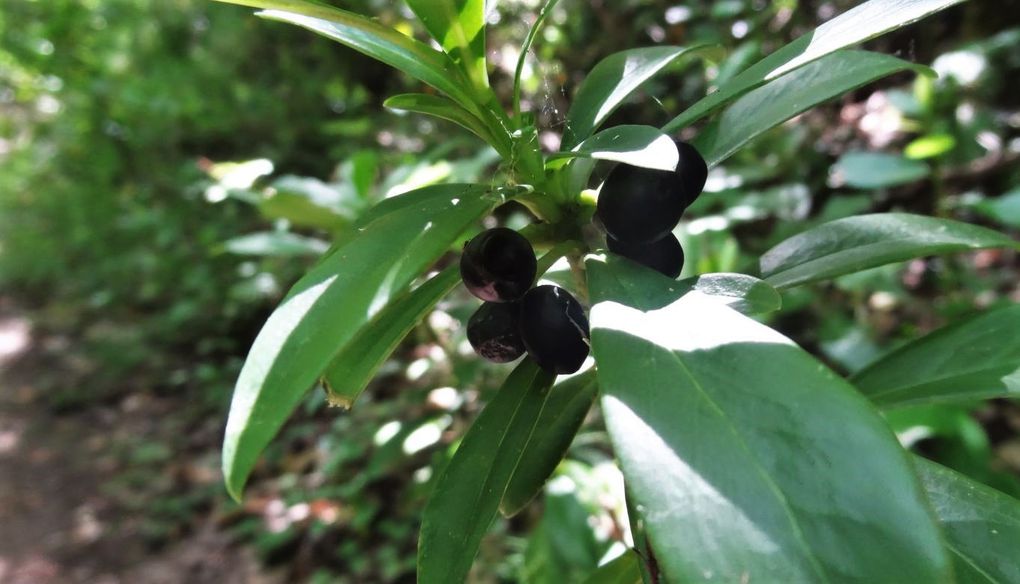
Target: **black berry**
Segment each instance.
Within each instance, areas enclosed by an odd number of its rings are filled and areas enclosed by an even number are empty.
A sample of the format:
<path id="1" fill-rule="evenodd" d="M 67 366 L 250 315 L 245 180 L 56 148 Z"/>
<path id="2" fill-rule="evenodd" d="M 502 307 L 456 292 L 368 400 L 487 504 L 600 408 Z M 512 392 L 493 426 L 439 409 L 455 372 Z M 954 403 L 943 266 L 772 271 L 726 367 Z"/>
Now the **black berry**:
<path id="1" fill-rule="evenodd" d="M 525 347 L 521 338 L 519 327 L 520 303 L 515 302 L 505 303 L 485 302 L 469 319 L 467 327 L 467 337 L 475 352 L 487 360 L 498 363 L 512 362 L 525 353 Z"/>
<path id="2" fill-rule="evenodd" d="M 460 272 L 466 287 L 476 297 L 489 302 L 507 302 L 520 299 L 533 283 L 536 275 L 537 263 L 533 248 L 527 239 L 515 231 L 507 228 L 494 228 L 481 233 L 466 244 L 460 262 Z"/>
<path id="3" fill-rule="evenodd" d="M 621 242 L 611 237 L 607 237 L 608 250 L 657 271 L 671 278 L 676 278 L 682 270 L 685 258 L 683 250 L 679 241 L 674 235 L 669 234 L 661 239 L 650 243 L 638 244 Z"/>
<path id="4" fill-rule="evenodd" d="M 690 206 L 698 197 L 704 189 L 708 173 L 708 168 L 705 160 L 695 148 L 688 143 L 675 140 L 679 155 L 679 160 L 676 172 L 683 184 L 683 188 L 687 199 L 686 206 Z"/>
<path id="5" fill-rule="evenodd" d="M 520 325 L 521 337 L 530 356 L 544 369 L 552 373 L 563 374 L 576 372 L 582 365 L 589 352 L 589 324 L 581 305 L 569 292 L 557 286 L 543 285 L 528 291 L 521 302 Z"/>

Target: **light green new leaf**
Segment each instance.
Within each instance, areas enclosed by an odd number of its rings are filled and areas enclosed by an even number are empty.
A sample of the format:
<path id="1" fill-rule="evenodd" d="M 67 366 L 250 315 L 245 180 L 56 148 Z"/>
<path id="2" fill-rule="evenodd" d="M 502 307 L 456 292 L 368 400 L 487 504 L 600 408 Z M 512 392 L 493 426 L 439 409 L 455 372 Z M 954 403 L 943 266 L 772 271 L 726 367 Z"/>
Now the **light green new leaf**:
<path id="1" fill-rule="evenodd" d="M 513 516 L 521 510 L 540 492 L 558 464 L 563 460 L 577 432 L 588 413 L 597 393 L 597 386 L 594 369 L 569 378 L 557 384 L 552 390 L 533 433 L 521 458 L 521 463 L 515 471 L 500 504 L 500 511 L 505 517 Z"/>
<path id="2" fill-rule="evenodd" d="M 917 21 L 929 15 L 959 3 L 964 0 L 870 0 L 824 23 L 813 31 L 788 44 L 732 78 L 717 90 L 699 101 L 664 126 L 664 131 L 673 132 L 682 129 L 769 80 L 774 79 L 836 51 L 859 44 L 867 40 Z"/>
<path id="3" fill-rule="evenodd" d="M 497 513 L 500 501 L 540 416 L 555 375 L 545 372 L 528 357 L 510 375 L 496 396 L 485 408 L 468 431 L 454 455 L 438 480 L 424 511 L 418 546 L 418 583 L 423 584 L 448 584 L 465 581 L 481 540 Z"/>
<path id="4" fill-rule="evenodd" d="M 412 38 L 363 16 L 321 3 L 307 0 L 217 0 L 222 2 L 264 9 L 257 14 L 264 18 L 286 22 L 305 28 L 350 47 L 397 69 L 443 92 L 470 111 L 480 113 L 474 98 L 473 87 L 450 57 Z"/>
<path id="5" fill-rule="evenodd" d="M 461 67 L 476 86 L 480 88 L 488 88 L 488 79 L 485 61 L 485 0 L 406 0 L 408 5 L 422 22 L 428 32 Z"/>
<path id="6" fill-rule="evenodd" d="M 585 580 L 583 584 L 642 584 L 641 572 L 639 567 L 640 559 L 633 550 L 627 550 L 624 554 L 597 569 L 590 577 Z"/>
<path id="7" fill-rule="evenodd" d="M 874 189 L 891 187 L 911 183 L 929 176 L 930 168 L 926 163 L 889 153 L 852 151 L 842 155 L 833 168 L 834 178 L 837 183 L 860 189 Z"/>
<path id="8" fill-rule="evenodd" d="M 365 325 L 357 334 L 335 357 L 324 374 L 322 381 L 327 391 L 327 399 L 331 405 L 350 408 L 403 338 L 426 316 L 436 303 L 452 290 L 460 281 L 459 266 L 451 266 L 401 297 L 392 301 L 370 322 Z"/>
<path id="9" fill-rule="evenodd" d="M 702 131 L 692 143 L 710 166 L 717 165 L 753 139 L 772 128 L 817 105 L 881 78 L 897 72 L 911 69 L 927 73 L 928 69 L 888 55 L 863 51 L 840 51 L 828 55 L 748 93 L 736 101 Z"/>
<path id="10" fill-rule="evenodd" d="M 400 196 L 401 202 L 384 206 L 392 210 L 357 228 L 357 236 L 348 239 L 302 277 L 268 319 L 253 344 L 236 383 L 223 445 L 223 471 L 228 490 L 236 499 L 259 454 L 344 345 L 394 299 L 404 294 L 411 282 L 448 249 L 454 239 L 502 200 L 485 185 L 453 185 L 432 186 Z"/>
<path id="11" fill-rule="evenodd" d="M 667 171 L 674 171 L 679 161 L 679 153 L 673 140 L 654 127 L 638 125 L 620 125 L 602 131 L 587 139 L 569 152 L 560 152 L 550 155 L 549 159 L 554 160 L 576 158 L 587 158 L 614 161 L 634 166 Z"/>
<path id="12" fill-rule="evenodd" d="M 438 117 L 457 124 L 470 131 L 490 145 L 505 157 L 509 157 L 510 149 L 510 142 L 507 132 L 494 133 L 488 126 L 474 115 L 451 100 L 441 96 L 425 94 L 401 94 L 388 98 L 383 105 L 387 108 L 424 114 Z"/>
<path id="13" fill-rule="evenodd" d="M 881 358 L 853 376 L 851 380 L 858 389 L 881 407 L 894 407 L 1001 397 L 1020 397 L 1020 305 L 1011 305 L 983 313 L 964 321 L 950 325 L 906 345 Z"/>
<path id="14" fill-rule="evenodd" d="M 1017 560 L 1020 549 L 1020 502 L 1000 492 L 935 463 L 915 457 L 915 466 L 942 527 L 955 568 L 957 584 L 1015 584 L 1020 582 L 1020 564 Z"/>
<path id="15" fill-rule="evenodd" d="M 995 247 L 1020 247 L 1017 243 L 1005 235 L 989 229 L 956 221 L 902 213 L 885 213 L 855 216 L 828 222 L 787 239 L 765 253 L 760 259 L 760 269 L 767 282 L 780 289 L 860 271 L 870 268 L 920 257 Z"/>
<path id="16" fill-rule="evenodd" d="M 659 280 L 643 279 L 638 295 L 610 265 L 590 258 L 586 267 L 594 306 L 591 312 L 592 348 L 598 367 L 602 412 L 627 484 L 629 498 L 655 554 L 664 582 L 782 582 L 786 584 L 828 582 L 951 582 L 951 566 L 911 462 L 881 417 L 853 387 L 779 333 L 703 296 L 689 294 L 675 301 Z"/>
<path id="17" fill-rule="evenodd" d="M 612 54 L 601 61 L 591 70 L 578 89 L 568 112 L 561 148 L 568 150 L 588 138 L 625 99 L 646 82 L 679 58 L 709 49 L 709 45 L 698 45 L 693 47 L 662 46 L 631 49 Z"/>

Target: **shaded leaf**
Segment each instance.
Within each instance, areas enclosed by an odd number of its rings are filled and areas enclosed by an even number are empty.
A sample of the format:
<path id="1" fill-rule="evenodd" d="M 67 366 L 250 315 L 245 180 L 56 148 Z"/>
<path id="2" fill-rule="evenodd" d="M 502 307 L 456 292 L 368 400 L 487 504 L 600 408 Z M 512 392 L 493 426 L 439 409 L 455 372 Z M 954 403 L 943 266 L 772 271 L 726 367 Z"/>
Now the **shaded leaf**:
<path id="1" fill-rule="evenodd" d="M 760 260 L 761 272 L 767 282 L 780 289 L 864 270 L 870 268 L 919 257 L 995 247 L 1018 247 L 1017 243 L 1005 235 L 989 229 L 956 221 L 902 213 L 885 213 L 855 216 L 828 222 L 787 239 L 763 254 Z"/>
<path id="2" fill-rule="evenodd" d="M 882 419 L 853 388 L 779 333 L 700 295 L 687 295 L 675 302 L 658 280 L 644 279 L 641 294 L 634 296 L 609 264 L 590 258 L 586 265 L 592 297 L 592 348 L 598 365 L 602 411 L 627 483 L 628 495 L 644 527 L 665 582 L 951 582 L 951 566 L 910 461 Z"/>
<path id="3" fill-rule="evenodd" d="M 327 243 L 318 239 L 302 236 L 288 232 L 260 232 L 237 237 L 228 240 L 223 244 L 227 252 L 241 255 L 264 256 L 278 256 L 283 257 L 309 255 L 319 255 L 325 252 L 329 247 Z"/>
<path id="4" fill-rule="evenodd" d="M 642 578 L 639 566 L 640 559 L 633 550 L 627 550 L 624 554 L 602 566 L 583 582 L 586 584 L 641 584 Z"/>
<path id="5" fill-rule="evenodd" d="M 451 100 L 441 96 L 425 94 L 401 94 L 388 98 L 383 105 L 387 108 L 431 115 L 455 123 L 472 132 L 505 156 L 509 153 L 510 145 L 506 133 L 493 134 L 485 124 L 472 114 Z"/>
<path id="6" fill-rule="evenodd" d="M 945 327 L 910 343 L 879 359 L 851 378 L 859 390 L 880 406 L 893 407 L 955 401 L 969 401 L 994 397 L 1020 397 L 1020 305 L 1009 305 Z"/>
<path id="7" fill-rule="evenodd" d="M 450 462 L 439 478 L 424 511 L 418 549 L 418 582 L 422 584 L 446 584 L 465 581 L 481 540 L 498 511 L 499 503 L 539 418 L 555 376 L 542 370 L 528 357 L 510 375 L 496 396 L 485 408 L 468 431 Z"/>
<path id="8" fill-rule="evenodd" d="M 929 166 L 923 162 L 888 153 L 851 151 L 841 156 L 833 167 L 833 178 L 836 183 L 856 188 L 867 189 L 887 188 L 913 182 L 927 177 L 931 173 Z"/>

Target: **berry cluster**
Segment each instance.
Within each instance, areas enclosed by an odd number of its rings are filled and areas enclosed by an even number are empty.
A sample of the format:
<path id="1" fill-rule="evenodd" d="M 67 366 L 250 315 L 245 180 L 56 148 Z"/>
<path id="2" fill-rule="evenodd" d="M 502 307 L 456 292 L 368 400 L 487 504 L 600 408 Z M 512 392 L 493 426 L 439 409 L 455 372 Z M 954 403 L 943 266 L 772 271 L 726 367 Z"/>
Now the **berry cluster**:
<path id="1" fill-rule="evenodd" d="M 679 157 L 677 168 L 673 172 L 649 169 L 620 164 L 609 175 L 602 186 L 597 205 L 597 215 L 607 233 L 607 246 L 610 251 L 644 265 L 674 279 L 680 274 L 684 261 L 684 253 L 679 241 L 672 233 L 684 212 L 697 198 L 703 190 L 707 176 L 707 164 L 695 148 L 688 143 L 676 141 Z"/>
<path id="2" fill-rule="evenodd" d="M 502 364 L 515 360 L 527 352 L 544 370 L 559 374 L 574 373 L 580 368 L 589 352 L 589 325 L 581 305 L 569 292 L 557 286 L 547 285 L 532 287 L 537 271 L 537 262 L 530 242 L 517 232 L 506 228 L 494 228 L 481 233 L 466 244 L 460 262 L 461 275 L 467 289 L 485 302 L 469 320 L 467 328 L 468 339 L 475 351 L 485 359 Z"/>

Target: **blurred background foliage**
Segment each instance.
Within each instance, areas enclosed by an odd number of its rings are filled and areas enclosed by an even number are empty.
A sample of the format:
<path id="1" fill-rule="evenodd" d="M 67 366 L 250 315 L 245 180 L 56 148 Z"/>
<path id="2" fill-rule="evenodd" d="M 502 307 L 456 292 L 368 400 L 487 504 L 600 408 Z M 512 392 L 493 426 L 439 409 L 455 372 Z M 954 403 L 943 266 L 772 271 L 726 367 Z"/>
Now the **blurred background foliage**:
<path id="1" fill-rule="evenodd" d="M 0 549 L 0 580 L 25 566 L 19 559 L 43 546 L 60 581 L 205 582 L 412 582 L 418 517 L 431 480 L 461 433 L 509 370 L 479 363 L 466 344 L 462 326 L 477 304 L 459 289 L 408 337 L 352 413 L 329 409 L 318 389 L 265 454 L 243 506 L 228 501 L 219 482 L 218 449 L 233 380 L 255 333 L 289 286 L 374 201 L 430 182 L 494 180 L 498 159 L 458 127 L 382 109 L 386 96 L 418 89 L 413 82 L 351 51 L 296 28 L 252 18 L 249 11 L 202 0 L 5 0 L 0 15 L 0 288 L 1 421 L 20 432 L 14 447 L 0 449 L 4 477 L 45 475 L 57 482 L 46 504 L 74 517 L 37 522 L 36 529 L 74 532 L 44 545 L 5 533 L 10 549 Z M 814 110 L 765 135 L 711 174 L 706 192 L 677 230 L 688 253 L 684 276 L 717 270 L 755 272 L 756 257 L 776 242 L 815 223 L 870 211 L 903 210 L 947 216 L 1020 234 L 1020 0 L 965 3 L 868 45 L 934 67 L 939 79 L 896 77 Z M 634 46 L 712 42 L 726 46 L 728 57 L 716 64 L 687 63 L 653 82 L 610 121 L 660 125 L 728 77 L 855 2 L 839 0 L 565 1 L 554 11 L 525 69 L 526 108 L 538 114 L 543 145 L 555 149 L 572 92 L 600 57 Z M 895 346 L 977 310 L 1020 300 L 1017 253 L 995 250 L 885 267 L 784 294 L 784 310 L 770 322 L 841 372 L 852 373 Z M 626 537 L 620 481 L 599 418 L 592 414 L 546 492 L 523 515 L 496 524 L 476 565 L 476 582 L 578 582 Z M 896 410 L 888 419 L 906 445 L 984 482 L 1020 496 L 1020 407 L 1004 399 L 978 407 L 944 406 Z M 539 1 L 490 2 L 488 46 L 492 82 L 508 104 L 514 63 Z M 332 2 L 424 38 L 403 4 L 378 0 Z M 493 220 L 519 227 L 529 220 L 522 208 L 503 208 Z M 33 443 L 51 454 L 37 465 L 24 452 Z M 169 580 L 158 580 L 147 567 L 162 566 Z M 61 484 L 82 477 L 79 491 Z"/>

